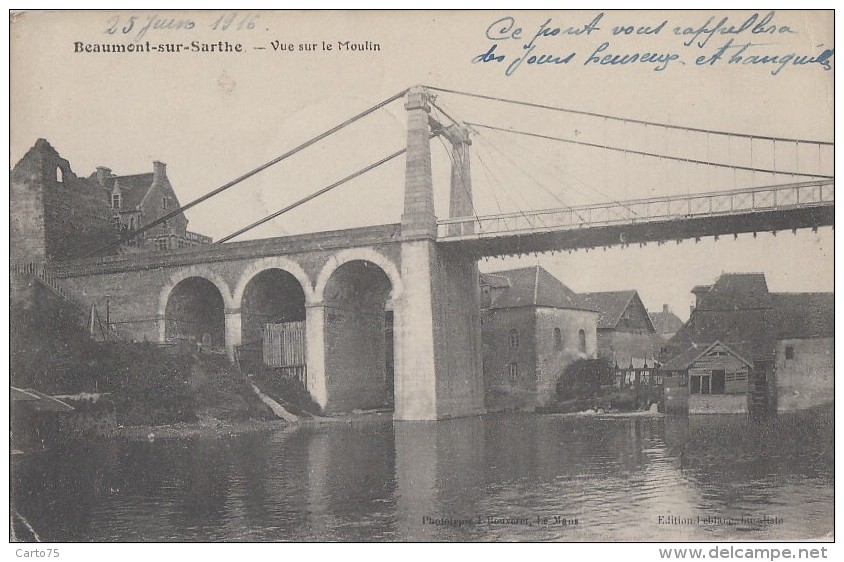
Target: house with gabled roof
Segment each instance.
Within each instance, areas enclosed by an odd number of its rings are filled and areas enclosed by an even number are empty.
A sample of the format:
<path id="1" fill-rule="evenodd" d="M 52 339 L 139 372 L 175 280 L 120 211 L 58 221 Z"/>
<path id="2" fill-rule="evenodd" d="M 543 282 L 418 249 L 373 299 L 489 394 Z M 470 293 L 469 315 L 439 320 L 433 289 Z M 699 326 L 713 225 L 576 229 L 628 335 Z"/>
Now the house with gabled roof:
<path id="1" fill-rule="evenodd" d="M 595 358 L 597 354 L 597 331 L 598 313 L 586 307 L 578 295 L 543 268 L 536 266 L 481 274 L 482 308 L 481 312 L 485 395 L 486 408 L 490 411 L 506 409 L 530 409 L 550 403 L 555 395 L 556 383 L 566 366 L 580 358 Z"/>
<path id="2" fill-rule="evenodd" d="M 758 413 L 806 408 L 832 401 L 833 377 L 833 313 L 834 295 L 830 293 L 770 293 L 763 273 L 722 274 L 712 286 L 697 286 L 694 291 L 697 301 L 689 320 L 667 344 L 662 369 L 665 384 L 666 408 L 688 408 L 689 413 Z"/>
<path id="3" fill-rule="evenodd" d="M 649 312 L 650 319 L 657 335 L 664 340 L 670 340 L 684 324 L 683 320 L 678 317 L 675 313 L 671 311 L 668 304 L 663 304 L 662 312 Z"/>
<path id="4" fill-rule="evenodd" d="M 656 336 L 656 331 L 645 307 L 636 290 L 581 293 L 579 297 L 584 307 L 596 310 L 599 314 L 597 329 L 597 339 L 598 355 L 611 363 L 625 380 L 629 380 L 630 374 L 655 367 L 662 341 Z"/>
<path id="5" fill-rule="evenodd" d="M 151 223 L 179 208 L 180 204 L 176 193 L 167 176 L 165 162 L 153 161 L 153 172 L 120 176 L 112 174 L 112 170 L 100 165 L 88 179 L 94 182 L 102 189 L 107 200 L 122 229 L 126 231 L 133 231 Z M 183 213 L 179 213 L 165 222 L 147 231 L 133 243 L 136 245 L 159 250 L 179 248 L 211 243 L 212 238 L 187 231 L 188 220 Z"/>

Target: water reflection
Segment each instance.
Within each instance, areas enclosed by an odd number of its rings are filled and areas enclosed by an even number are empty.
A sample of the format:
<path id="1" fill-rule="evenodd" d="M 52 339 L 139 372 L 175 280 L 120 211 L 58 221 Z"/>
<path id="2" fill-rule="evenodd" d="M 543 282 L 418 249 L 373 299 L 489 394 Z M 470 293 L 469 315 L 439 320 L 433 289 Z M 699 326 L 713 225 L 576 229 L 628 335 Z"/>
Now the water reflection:
<path id="1" fill-rule="evenodd" d="M 46 541 L 208 540 L 302 541 L 593 540 L 653 540 L 794 539 L 825 536 L 833 531 L 833 420 L 831 411 L 759 421 L 741 417 L 645 418 L 582 418 L 530 415 L 496 415 L 435 423 L 381 421 L 342 423 L 217 438 L 192 438 L 146 442 L 113 440 L 89 445 L 78 444 L 13 459 L 13 504 Z M 712 516 L 714 523 L 664 524 L 659 517 L 693 518 Z M 725 524 L 716 518 L 740 520 L 743 516 L 754 521 Z M 764 514 L 780 520 L 759 520 Z"/>

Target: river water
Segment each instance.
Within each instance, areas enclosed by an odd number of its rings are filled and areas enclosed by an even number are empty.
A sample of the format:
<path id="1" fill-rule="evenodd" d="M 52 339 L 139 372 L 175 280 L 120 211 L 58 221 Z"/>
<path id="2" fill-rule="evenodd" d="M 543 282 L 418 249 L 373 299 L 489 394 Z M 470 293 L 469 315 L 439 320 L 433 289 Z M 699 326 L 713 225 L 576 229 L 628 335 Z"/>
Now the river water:
<path id="1" fill-rule="evenodd" d="M 379 418 L 219 437 L 196 437 L 147 441 L 119 439 L 72 445 L 12 458 L 13 505 L 44 541 L 465 541 L 486 540 L 575 541 L 792 540 L 833 536 L 833 417 L 832 410 L 760 420 L 731 416 L 697 416 L 690 418 L 613 418 L 504 414 L 432 423 L 394 422 Z"/>

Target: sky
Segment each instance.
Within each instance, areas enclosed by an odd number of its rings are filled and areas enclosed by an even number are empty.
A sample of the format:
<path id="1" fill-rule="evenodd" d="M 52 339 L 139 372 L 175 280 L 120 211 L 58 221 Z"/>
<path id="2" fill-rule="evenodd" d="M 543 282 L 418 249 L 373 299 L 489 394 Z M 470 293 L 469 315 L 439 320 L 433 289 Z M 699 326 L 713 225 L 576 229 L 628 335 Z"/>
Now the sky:
<path id="1" fill-rule="evenodd" d="M 47 138 L 78 174 L 87 176 L 101 164 L 121 175 L 152 171 L 152 160 L 167 162 L 168 176 L 183 204 L 237 177 L 411 85 L 420 84 L 648 122 L 760 136 L 833 141 L 833 58 L 822 54 L 834 47 L 832 12 L 614 12 L 524 12 L 153 12 L 26 14 L 11 24 L 11 168 L 39 137 Z M 472 175 L 475 213 L 485 214 L 784 183 L 806 179 L 782 174 L 738 172 L 473 128 Z M 833 232 L 822 230 L 753 235 L 658 245 L 481 261 L 482 271 L 541 264 L 577 292 L 637 289 L 650 311 L 668 305 L 685 320 L 693 286 L 712 283 L 723 272 L 764 271 L 771 291 L 833 291 Z M 435 103 L 456 119 L 631 150 L 797 172 L 832 174 L 833 151 L 808 143 L 774 142 L 694 133 L 521 106 L 439 92 Z M 403 147 L 406 131 L 403 104 L 398 101 L 188 212 L 190 229 L 218 239 Z M 399 158 L 245 235 L 244 239 L 398 222 L 402 211 L 403 158 Z M 239 43 L 243 52 L 89 53 L 83 50 L 103 43 L 144 46 Z M 436 215 L 448 215 L 449 156 L 440 139 L 432 140 Z M 638 59 L 625 65 L 600 63 L 613 54 Z M 778 63 L 747 64 L 749 56 L 778 56 Z M 377 46 L 379 50 L 344 50 L 344 43 Z M 530 65 L 530 55 L 553 62 Z M 801 57 L 819 62 L 794 65 Z"/>

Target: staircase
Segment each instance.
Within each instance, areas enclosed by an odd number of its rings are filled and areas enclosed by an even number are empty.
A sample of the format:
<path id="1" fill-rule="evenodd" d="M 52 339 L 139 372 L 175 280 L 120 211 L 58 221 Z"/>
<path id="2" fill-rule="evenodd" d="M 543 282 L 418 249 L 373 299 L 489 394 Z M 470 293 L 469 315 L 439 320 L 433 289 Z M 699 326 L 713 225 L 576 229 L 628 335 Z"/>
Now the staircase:
<path id="1" fill-rule="evenodd" d="M 90 318 L 91 308 L 76 301 L 67 290 L 63 288 L 59 281 L 49 273 L 46 264 L 32 263 L 12 264 L 10 268 L 10 275 L 17 277 L 30 278 L 35 280 L 58 297 L 77 312 L 81 322 L 87 331 Z M 97 320 L 97 325 L 91 332 L 91 336 L 95 339 L 105 341 L 126 341 L 125 337 L 112 327 L 101 323 Z"/>

